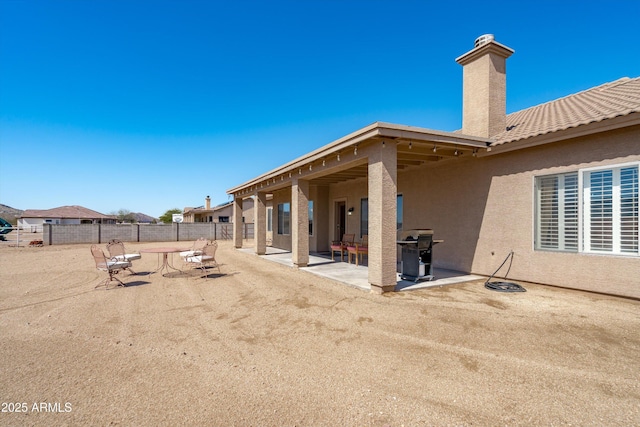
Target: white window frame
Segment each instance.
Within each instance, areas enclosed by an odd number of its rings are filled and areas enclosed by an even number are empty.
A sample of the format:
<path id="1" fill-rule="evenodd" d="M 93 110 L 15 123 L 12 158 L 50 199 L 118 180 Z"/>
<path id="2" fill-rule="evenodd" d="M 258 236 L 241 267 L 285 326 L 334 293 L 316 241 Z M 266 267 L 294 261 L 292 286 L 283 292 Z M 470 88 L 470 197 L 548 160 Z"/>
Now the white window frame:
<path id="1" fill-rule="evenodd" d="M 534 249 L 548 251 L 577 252 L 581 249 L 579 245 L 580 239 L 580 189 L 579 172 L 566 172 L 556 174 L 539 176 L 535 177 L 534 184 L 534 219 L 535 223 L 534 238 Z M 540 212 L 540 207 L 541 201 L 539 197 L 539 180 L 544 178 L 554 178 L 558 180 L 557 197 L 557 247 L 542 247 L 542 232 Z M 575 227 L 577 231 L 575 238 L 577 241 L 575 245 L 567 246 L 566 232 L 569 219 L 565 216 L 567 211 L 566 196 L 568 190 L 566 184 L 568 175 L 575 175 L 575 179 L 576 205 L 576 210 Z"/>
<path id="2" fill-rule="evenodd" d="M 589 168 L 584 168 L 579 170 L 579 187 L 581 190 L 581 220 L 580 229 L 583 233 L 580 237 L 581 247 L 582 252 L 591 254 L 629 256 L 640 256 L 640 241 L 635 252 L 622 252 L 621 247 L 621 230 L 620 179 L 620 170 L 627 168 L 634 167 L 638 168 L 640 173 L 640 162 L 631 162 L 606 166 L 601 166 Z M 612 247 L 610 251 L 605 250 L 591 249 L 590 235 L 591 217 L 586 216 L 591 212 L 590 207 L 591 198 L 589 188 L 590 181 L 588 178 L 592 172 L 613 170 L 612 181 Z"/>
<path id="3" fill-rule="evenodd" d="M 586 168 L 580 168 L 576 171 L 568 171 L 534 177 L 534 251 L 552 251 L 574 253 L 580 253 L 615 256 L 640 256 L 640 240 L 635 252 L 623 252 L 621 244 L 621 226 L 622 218 L 621 201 L 620 170 L 627 168 L 637 168 L 640 176 L 640 162 L 629 162 L 624 163 Z M 591 173 L 601 171 L 613 171 L 611 188 L 612 194 L 612 245 L 611 250 L 593 249 L 591 243 L 591 205 L 590 183 Z M 540 247 L 540 202 L 538 194 L 538 180 L 545 177 L 559 177 L 558 194 L 558 241 L 557 248 Z M 564 192 L 563 182 L 566 176 L 576 172 L 578 176 L 578 250 L 565 249 L 564 234 L 562 230 L 564 220 L 561 208 L 564 204 L 564 200 L 560 200 Z"/>

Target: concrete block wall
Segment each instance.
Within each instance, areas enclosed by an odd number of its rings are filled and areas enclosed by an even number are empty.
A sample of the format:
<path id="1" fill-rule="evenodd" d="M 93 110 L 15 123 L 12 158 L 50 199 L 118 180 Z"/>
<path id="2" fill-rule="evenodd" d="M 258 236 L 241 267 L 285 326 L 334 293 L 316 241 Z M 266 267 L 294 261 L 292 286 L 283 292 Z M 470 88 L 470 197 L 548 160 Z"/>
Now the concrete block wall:
<path id="1" fill-rule="evenodd" d="M 117 239 L 126 242 L 158 242 L 181 241 L 194 241 L 201 237 L 213 240 L 231 240 L 233 223 L 183 223 L 181 224 L 81 224 L 77 225 L 43 224 L 43 241 L 45 245 L 76 244 L 94 244 L 105 243 L 113 239 Z M 253 224 L 246 224 L 242 226 L 244 239 L 253 239 Z"/>
<path id="2" fill-rule="evenodd" d="M 138 241 L 143 242 L 166 241 L 177 241 L 177 224 L 158 224 L 154 225 L 140 225 L 140 236 Z"/>
<path id="3" fill-rule="evenodd" d="M 131 241 L 138 241 L 138 233 L 139 227 L 134 224 L 101 224 L 100 227 L 100 241 L 107 242 L 113 239 L 120 240 L 124 242 Z"/>
<path id="4" fill-rule="evenodd" d="M 80 242 L 84 242 L 91 243 L 99 241 L 99 228 L 92 224 L 57 225 L 47 224 L 43 224 L 43 243 L 47 245 L 58 244 L 68 244 Z"/>
<path id="5" fill-rule="evenodd" d="M 184 223 L 177 225 L 177 241 L 192 241 L 196 240 L 201 237 L 212 238 L 216 238 L 216 223 L 210 222 L 208 223 L 200 223 L 184 224 Z"/>

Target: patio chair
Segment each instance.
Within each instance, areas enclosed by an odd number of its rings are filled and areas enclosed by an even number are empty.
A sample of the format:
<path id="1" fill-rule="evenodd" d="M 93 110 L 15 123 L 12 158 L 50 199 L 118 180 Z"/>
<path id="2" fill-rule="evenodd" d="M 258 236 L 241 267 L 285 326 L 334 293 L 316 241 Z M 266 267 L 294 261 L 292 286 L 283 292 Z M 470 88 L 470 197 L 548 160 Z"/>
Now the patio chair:
<path id="1" fill-rule="evenodd" d="M 91 245 L 91 252 L 98 270 L 107 272 L 109 276 L 105 281 L 95 286 L 96 289 L 103 286 L 108 290 L 110 282 L 118 282 L 117 286 L 125 287 L 126 285 L 121 280 L 114 276 L 122 270 L 127 269 L 131 266 L 130 261 L 123 260 L 121 261 L 109 259 L 102 250 L 96 245 Z"/>
<path id="2" fill-rule="evenodd" d="M 197 256 L 202 254 L 202 250 L 206 245 L 209 241 L 202 237 L 195 240 L 190 249 L 182 251 L 179 254 L 183 262 L 183 267 L 184 269 L 187 265 L 186 259 L 189 257 Z"/>
<path id="3" fill-rule="evenodd" d="M 127 253 L 123 242 L 116 239 L 112 239 L 107 243 L 106 247 L 108 252 L 111 259 L 115 261 L 126 261 L 131 263 L 131 261 L 141 259 L 141 253 Z M 138 274 L 129 267 L 125 268 L 132 274 Z"/>
<path id="4" fill-rule="evenodd" d="M 200 255 L 194 255 L 183 258 L 185 264 L 190 265 L 195 268 L 200 268 L 205 275 L 205 277 L 209 277 L 206 273 L 206 269 L 210 264 L 217 268 L 220 273 L 221 273 L 220 267 L 216 260 L 215 256 L 218 246 L 217 241 L 212 241 L 203 247 Z"/>
<path id="5" fill-rule="evenodd" d="M 355 234 L 344 234 L 341 241 L 333 241 L 330 247 L 331 251 L 332 261 L 334 260 L 334 252 L 340 252 L 341 256 L 341 261 L 343 261 L 343 255 L 347 253 L 347 246 L 354 246 Z"/>
<path id="6" fill-rule="evenodd" d="M 358 260 L 363 258 L 365 254 L 368 255 L 368 235 L 363 235 L 360 243 L 356 243 L 353 245 L 347 247 L 348 255 L 348 262 L 351 263 L 351 256 L 354 255 L 355 257 L 355 263 L 357 267 L 359 265 Z"/>
<path id="7" fill-rule="evenodd" d="M 208 240 L 202 237 L 195 241 L 190 249 L 185 251 L 180 252 L 179 255 L 183 258 L 200 255 L 201 254 L 204 247 L 208 242 Z"/>

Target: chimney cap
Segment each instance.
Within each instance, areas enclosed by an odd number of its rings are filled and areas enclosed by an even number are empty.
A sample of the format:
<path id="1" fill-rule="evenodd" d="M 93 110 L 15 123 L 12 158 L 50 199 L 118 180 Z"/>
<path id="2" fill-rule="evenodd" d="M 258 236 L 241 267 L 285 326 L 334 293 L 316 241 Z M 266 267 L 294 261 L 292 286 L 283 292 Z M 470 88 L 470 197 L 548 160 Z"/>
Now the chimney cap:
<path id="1" fill-rule="evenodd" d="M 487 54 L 494 54 L 502 57 L 506 59 L 514 53 L 514 50 L 496 41 L 492 34 L 486 34 L 476 38 L 474 48 L 470 51 L 456 58 L 455 61 L 461 65 L 464 66 Z"/>
<path id="2" fill-rule="evenodd" d="M 485 34 L 483 35 L 482 35 L 477 38 L 476 39 L 474 43 L 474 47 L 478 47 L 487 43 L 495 40 L 495 38 L 493 34 Z"/>

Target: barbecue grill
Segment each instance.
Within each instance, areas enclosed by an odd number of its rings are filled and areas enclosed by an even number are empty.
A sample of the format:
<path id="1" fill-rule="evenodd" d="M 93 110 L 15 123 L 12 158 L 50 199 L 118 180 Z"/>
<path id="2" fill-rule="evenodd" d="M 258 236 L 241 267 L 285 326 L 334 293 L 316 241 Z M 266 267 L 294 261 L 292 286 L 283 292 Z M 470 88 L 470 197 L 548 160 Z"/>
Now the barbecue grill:
<path id="1" fill-rule="evenodd" d="M 433 229 L 415 229 L 404 231 L 399 235 L 400 239 L 396 243 L 402 247 L 401 266 L 401 278 L 404 280 L 412 280 L 416 282 L 419 280 L 433 280 L 432 252 L 434 244 L 442 241 L 433 241 Z"/>

